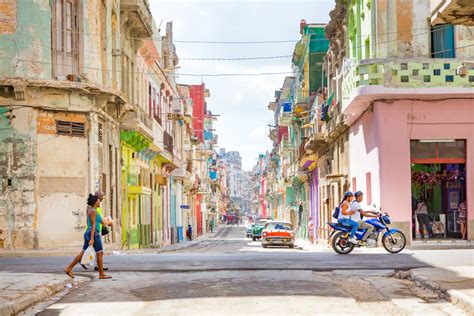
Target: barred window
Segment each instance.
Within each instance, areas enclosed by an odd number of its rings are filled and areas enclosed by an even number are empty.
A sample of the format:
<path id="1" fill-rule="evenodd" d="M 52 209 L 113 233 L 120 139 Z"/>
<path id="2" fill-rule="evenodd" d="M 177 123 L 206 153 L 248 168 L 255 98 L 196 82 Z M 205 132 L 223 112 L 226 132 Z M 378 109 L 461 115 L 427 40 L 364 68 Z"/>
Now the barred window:
<path id="1" fill-rule="evenodd" d="M 57 120 L 56 123 L 56 131 L 57 135 L 71 136 L 78 137 L 85 137 L 85 125 L 86 124 L 82 123 L 67 121 L 63 121 Z"/>

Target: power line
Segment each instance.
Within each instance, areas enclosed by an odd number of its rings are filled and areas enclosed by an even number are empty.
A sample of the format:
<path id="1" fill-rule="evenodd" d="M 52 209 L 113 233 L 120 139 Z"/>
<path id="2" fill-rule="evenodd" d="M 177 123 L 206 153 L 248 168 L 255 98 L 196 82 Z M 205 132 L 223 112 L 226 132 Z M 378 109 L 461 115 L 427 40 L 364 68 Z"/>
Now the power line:
<path id="1" fill-rule="evenodd" d="M 233 73 L 225 74 L 227 73 L 219 74 L 198 74 L 180 73 L 172 74 L 170 75 L 176 77 L 181 76 L 210 77 L 217 76 L 254 76 L 271 75 L 275 75 L 292 73 L 294 72 L 273 72 L 275 73 L 267 72 L 268 73 L 262 72 L 264 73 L 245 73 L 241 74 L 237 73 Z M 44 61 L 33 60 L 15 57 L 0 56 L 0 59 L 4 59 L 22 61 L 27 62 L 44 64 L 48 65 L 65 66 L 69 66 L 71 65 L 59 63 L 55 63 Z M 155 72 L 129 71 L 123 71 L 120 69 L 113 70 L 111 69 L 104 70 L 109 73 L 136 74 L 155 75 Z M 470 47 L 474 46 L 474 44 L 467 45 L 443 50 L 434 52 L 431 52 L 431 54 L 436 54 L 446 52 L 453 51 Z M 84 69 L 101 71 L 104 69 L 101 67 L 95 67 L 83 66 Z M 325 54 L 328 52 L 318 52 L 316 53 L 310 53 L 313 54 Z"/>
<path id="2" fill-rule="evenodd" d="M 301 41 L 306 42 L 310 42 L 327 41 L 327 39 L 314 39 L 308 40 L 301 38 L 302 39 L 288 40 L 267 40 L 245 41 L 217 41 L 195 40 L 173 40 L 172 43 L 204 44 L 267 44 L 290 43 L 296 43 Z M 54 27 L 52 22 L 50 26 L 45 26 L 37 24 L 32 24 L 16 22 L 16 25 L 45 29 L 55 32 L 59 28 Z M 402 31 L 395 31 L 382 33 L 359 35 L 356 37 L 364 37 L 376 35 L 383 35 L 405 33 L 421 30 L 426 30 L 426 26 L 425 28 L 413 29 Z M 72 30 L 71 33 L 78 35 L 87 35 L 105 38 L 113 38 L 113 36 L 105 34 L 87 32 L 76 30 Z M 145 39 L 160 41 L 167 41 L 161 37 L 151 37 L 145 38 L 141 37 L 121 36 L 117 36 L 121 39 L 139 40 L 141 41 Z M 0 22 L 12 23 L 12 19 L 0 19 Z M 450 27 L 447 25 L 430 30 L 433 31 L 438 31 L 445 27 Z M 302 35 L 305 36 L 310 36 L 313 34 Z M 58 30 L 64 30 L 62 28 Z"/>

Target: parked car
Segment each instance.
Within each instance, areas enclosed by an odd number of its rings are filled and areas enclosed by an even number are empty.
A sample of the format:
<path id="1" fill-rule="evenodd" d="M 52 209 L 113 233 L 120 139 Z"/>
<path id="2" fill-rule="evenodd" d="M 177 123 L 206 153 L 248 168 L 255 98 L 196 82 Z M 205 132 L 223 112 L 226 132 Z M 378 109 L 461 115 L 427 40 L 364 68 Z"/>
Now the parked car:
<path id="1" fill-rule="evenodd" d="M 294 249 L 295 240 L 295 236 L 292 224 L 288 222 L 280 221 L 271 221 L 266 223 L 263 229 L 261 234 L 262 238 L 262 247 L 266 248 L 266 247 L 270 245 L 281 246 L 287 246 Z"/>
<path id="2" fill-rule="evenodd" d="M 254 225 L 255 224 L 251 223 L 246 227 L 246 237 L 248 238 L 252 238 L 252 232 Z"/>
<path id="3" fill-rule="evenodd" d="M 264 227 L 266 223 L 270 221 L 271 220 L 265 219 L 260 219 L 256 221 L 252 229 L 252 240 L 255 241 L 261 238 L 261 234 Z"/>

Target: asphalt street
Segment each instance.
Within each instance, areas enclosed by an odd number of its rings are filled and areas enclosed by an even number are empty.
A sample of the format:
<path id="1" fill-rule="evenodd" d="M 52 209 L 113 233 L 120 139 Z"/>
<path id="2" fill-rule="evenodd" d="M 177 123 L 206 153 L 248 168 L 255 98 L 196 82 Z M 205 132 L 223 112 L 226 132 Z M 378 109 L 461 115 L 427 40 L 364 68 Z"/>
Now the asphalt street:
<path id="1" fill-rule="evenodd" d="M 283 248 L 262 248 L 259 242 L 245 238 L 245 227 L 225 227 L 216 237 L 189 248 L 169 253 L 107 256 L 105 260 L 110 269 L 113 280 L 98 280 L 95 272 L 85 272 L 78 266 L 74 272 L 78 275 L 90 277 L 91 281 L 70 292 L 49 307 L 42 307 L 41 315 L 105 314 L 109 315 L 128 314 L 218 315 L 313 314 L 394 314 L 399 315 L 425 313 L 436 315 L 463 315 L 462 311 L 446 301 L 436 293 L 419 288 L 412 282 L 392 277 L 396 271 L 423 267 L 464 266 L 474 264 L 473 250 L 407 250 L 393 256 L 382 249 L 363 249 L 346 256 L 336 255 L 330 250 L 306 246 L 293 249 Z M 18 258 L 0 258 L 0 271 L 48 272 L 61 273 L 72 257 L 22 257 Z"/>

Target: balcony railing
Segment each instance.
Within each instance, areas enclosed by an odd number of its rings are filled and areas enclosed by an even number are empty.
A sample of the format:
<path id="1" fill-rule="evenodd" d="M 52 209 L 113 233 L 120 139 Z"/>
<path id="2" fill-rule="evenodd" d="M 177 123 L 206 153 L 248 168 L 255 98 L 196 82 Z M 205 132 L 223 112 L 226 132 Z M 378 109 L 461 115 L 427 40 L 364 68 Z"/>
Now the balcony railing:
<path id="1" fill-rule="evenodd" d="M 125 116 L 122 123 L 122 128 L 125 130 L 136 131 L 140 132 L 146 136 L 153 137 L 153 127 L 152 118 L 143 110 L 137 105 L 133 106 L 133 111 L 128 112 Z"/>
<path id="2" fill-rule="evenodd" d="M 140 184 L 140 170 L 139 166 L 135 165 L 131 166 L 128 166 L 127 175 L 127 184 L 130 186 L 139 186 Z"/>
<path id="3" fill-rule="evenodd" d="M 366 60 L 352 67 L 344 78 L 343 85 L 344 99 L 350 98 L 354 89 L 366 86 L 379 85 L 389 88 L 418 88 L 441 87 L 457 87 L 474 88 L 474 76 L 461 77 L 456 74 L 456 70 L 461 64 L 461 60 L 455 59 L 432 59 L 424 58 L 422 59 L 411 59 L 389 60 L 376 59 Z"/>
<path id="4" fill-rule="evenodd" d="M 456 74 L 456 70 L 461 64 L 461 60 L 457 59 L 419 58 L 411 59 L 376 59 L 364 60 L 353 66 L 350 69 L 345 75 L 343 81 L 343 99 L 341 112 L 347 114 L 347 108 L 356 97 L 362 95 L 371 95 L 408 94 L 413 94 L 416 87 L 416 93 L 423 94 L 423 89 L 430 88 L 474 88 L 474 76 L 468 76 L 462 77 Z M 437 92 L 433 89 L 429 90 L 425 90 L 427 94 L 432 94 Z M 377 88 L 372 89 L 368 89 L 372 86 L 377 86 Z"/>
<path id="5" fill-rule="evenodd" d="M 172 154 L 173 152 L 173 137 L 166 131 L 165 130 L 163 137 L 164 146 L 167 151 Z"/>

